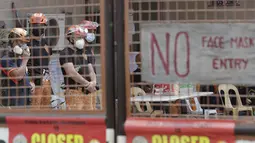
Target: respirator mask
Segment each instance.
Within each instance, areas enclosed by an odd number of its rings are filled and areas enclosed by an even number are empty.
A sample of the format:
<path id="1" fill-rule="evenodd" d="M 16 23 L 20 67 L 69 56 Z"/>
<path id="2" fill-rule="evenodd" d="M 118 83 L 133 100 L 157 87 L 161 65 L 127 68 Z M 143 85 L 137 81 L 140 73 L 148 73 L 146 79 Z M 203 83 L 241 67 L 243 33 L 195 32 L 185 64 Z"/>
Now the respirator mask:
<path id="1" fill-rule="evenodd" d="M 75 40 L 74 46 L 79 49 L 83 49 L 85 44 L 85 43 L 84 39 L 80 39 L 76 41 Z"/>
<path id="2" fill-rule="evenodd" d="M 95 39 L 95 34 L 93 33 L 87 33 L 86 38 L 85 36 L 86 41 L 90 43 L 94 41 Z"/>
<path id="3" fill-rule="evenodd" d="M 37 24 L 33 24 L 32 27 L 32 33 L 33 35 L 38 37 L 42 35 L 43 35 L 45 30 L 43 25 Z"/>
<path id="4" fill-rule="evenodd" d="M 16 45 L 13 49 L 13 52 L 18 55 L 22 55 L 25 50 L 26 50 L 26 52 L 30 53 L 29 48 L 27 45 L 28 44 L 18 44 L 20 45 Z"/>

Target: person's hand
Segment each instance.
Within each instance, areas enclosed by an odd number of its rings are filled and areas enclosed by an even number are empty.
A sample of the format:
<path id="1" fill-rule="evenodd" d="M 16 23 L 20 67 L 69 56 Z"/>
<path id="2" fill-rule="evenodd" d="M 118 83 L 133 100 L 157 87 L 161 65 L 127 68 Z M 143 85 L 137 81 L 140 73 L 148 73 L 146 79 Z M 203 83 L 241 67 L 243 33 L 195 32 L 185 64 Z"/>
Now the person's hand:
<path id="1" fill-rule="evenodd" d="M 28 46 L 24 47 L 23 50 L 22 57 L 28 59 L 30 56 L 30 51 Z"/>
<path id="2" fill-rule="evenodd" d="M 50 79 L 50 75 L 48 70 L 44 69 L 43 70 L 43 81 L 49 81 Z"/>
<path id="3" fill-rule="evenodd" d="M 96 87 L 97 83 L 96 81 L 91 81 L 91 84 Z"/>
<path id="4" fill-rule="evenodd" d="M 32 95 L 35 91 L 35 86 L 34 82 L 30 82 L 31 90 Z"/>
<path id="5" fill-rule="evenodd" d="M 96 90 L 96 84 L 95 86 L 93 82 L 89 82 L 87 86 L 84 86 L 87 88 L 85 89 L 92 93 L 93 92 L 97 91 Z"/>

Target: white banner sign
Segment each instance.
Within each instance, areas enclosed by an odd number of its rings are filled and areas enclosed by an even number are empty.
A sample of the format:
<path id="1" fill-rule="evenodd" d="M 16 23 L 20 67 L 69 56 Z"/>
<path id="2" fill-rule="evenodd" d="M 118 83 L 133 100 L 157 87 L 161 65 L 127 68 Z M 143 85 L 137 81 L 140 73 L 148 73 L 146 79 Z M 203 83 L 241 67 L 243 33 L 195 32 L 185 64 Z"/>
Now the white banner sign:
<path id="1" fill-rule="evenodd" d="M 244 23 L 232 24 L 209 24 L 211 23 L 187 24 L 174 23 L 170 24 L 164 24 L 142 25 L 141 35 L 142 65 L 142 78 L 144 81 L 170 83 L 178 81 L 182 83 L 194 83 L 199 82 L 204 84 L 221 83 L 250 84 L 255 84 L 255 24 Z"/>

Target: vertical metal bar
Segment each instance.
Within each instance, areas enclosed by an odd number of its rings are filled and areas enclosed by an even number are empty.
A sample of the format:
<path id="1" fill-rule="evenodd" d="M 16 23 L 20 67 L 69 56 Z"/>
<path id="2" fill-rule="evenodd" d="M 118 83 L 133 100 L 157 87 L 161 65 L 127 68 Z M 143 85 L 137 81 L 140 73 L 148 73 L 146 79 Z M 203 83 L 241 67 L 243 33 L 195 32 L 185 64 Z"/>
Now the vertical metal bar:
<path id="1" fill-rule="evenodd" d="M 106 112 L 106 122 L 107 126 L 106 135 L 106 142 L 109 143 L 115 143 L 115 94 L 115 90 L 114 86 L 115 82 L 114 71 L 115 67 L 114 56 L 114 51 L 113 24 L 113 0 L 102 0 L 100 4 L 100 12 L 101 18 L 100 22 L 101 26 L 101 54 L 105 54 L 105 57 L 106 58 L 102 59 L 102 66 L 103 64 L 104 71 L 102 71 L 104 74 L 103 79 L 102 81 L 105 88 L 104 87 L 104 92 L 106 96 L 106 103 L 107 107 Z M 105 67 L 109 67 L 105 68 Z"/>
<path id="2" fill-rule="evenodd" d="M 124 122 L 125 124 L 127 114 L 126 110 L 126 81 L 131 76 L 127 75 L 126 68 L 126 61 L 128 60 L 125 60 L 127 56 L 126 54 L 126 50 L 125 45 L 126 45 L 126 41 L 128 41 L 128 37 L 124 36 L 127 35 L 127 31 L 125 27 L 127 24 L 128 19 L 125 13 L 126 6 L 127 8 L 129 3 L 125 3 L 125 0 L 117 0 L 115 1 L 116 7 L 116 32 L 115 30 L 117 47 L 116 49 L 117 53 L 117 61 L 116 59 L 117 71 L 116 75 L 117 77 L 117 81 L 118 89 L 117 87 L 118 103 L 118 115 L 117 138 L 117 142 L 120 143 L 125 143 L 126 139 L 124 127 Z"/>
<path id="3" fill-rule="evenodd" d="M 124 35 L 125 41 L 125 52 L 124 50 L 125 54 L 125 84 L 126 92 L 125 96 L 126 100 L 126 116 L 129 117 L 130 115 L 130 108 L 131 110 L 130 103 L 130 78 L 129 63 L 130 45 L 128 37 L 129 39 L 129 20 L 128 22 L 129 16 L 129 8 L 130 10 L 129 4 L 129 0 L 123 0 L 125 1 L 124 5 L 125 5 L 124 11 L 125 10 L 124 14 L 125 24 L 124 22 L 125 27 L 124 31 L 125 31 Z"/>

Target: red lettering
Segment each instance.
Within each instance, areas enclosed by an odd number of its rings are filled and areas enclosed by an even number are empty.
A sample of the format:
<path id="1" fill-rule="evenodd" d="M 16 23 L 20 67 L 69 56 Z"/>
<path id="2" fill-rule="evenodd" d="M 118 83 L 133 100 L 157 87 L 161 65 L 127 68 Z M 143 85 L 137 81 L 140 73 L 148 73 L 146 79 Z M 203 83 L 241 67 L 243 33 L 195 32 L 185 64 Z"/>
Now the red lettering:
<path id="1" fill-rule="evenodd" d="M 214 69 L 218 69 L 217 64 L 217 60 L 219 59 L 215 58 L 213 60 L 213 64 L 212 62 L 213 66 Z"/>
<path id="2" fill-rule="evenodd" d="M 163 54 L 161 50 L 161 48 L 160 48 L 154 33 L 151 33 L 151 52 L 152 50 L 151 54 L 152 70 L 152 74 L 155 75 L 155 59 L 154 55 L 155 57 L 154 45 L 156 45 L 156 48 L 158 52 L 159 56 L 160 59 L 163 65 L 164 69 L 166 73 L 166 75 L 169 75 L 169 70 L 170 72 L 169 65 L 169 50 L 170 34 L 168 33 L 166 33 L 166 49 L 165 53 L 166 55 L 165 60 Z"/>
<path id="3" fill-rule="evenodd" d="M 243 38 L 240 37 L 238 38 L 239 40 L 237 44 L 237 47 L 240 48 L 244 47 L 245 49 L 245 47 L 244 43 Z"/>
<path id="4" fill-rule="evenodd" d="M 234 44 L 238 43 L 237 42 L 237 38 L 231 38 L 230 40 L 231 48 L 233 48 Z"/>
<path id="5" fill-rule="evenodd" d="M 249 48 L 254 47 L 254 38 L 248 37 L 234 37 L 236 38 L 231 38 L 230 43 L 232 49 L 235 45 L 236 48 Z"/>
<path id="6" fill-rule="evenodd" d="M 230 68 L 233 68 L 234 67 L 233 63 L 233 59 L 227 59 L 229 60 L 229 64 Z"/>
<path id="7" fill-rule="evenodd" d="M 217 70 L 220 69 L 235 69 L 237 70 L 246 69 L 248 62 L 248 60 L 247 59 L 235 58 L 225 58 L 221 59 L 217 58 L 214 58 L 212 62 L 212 65 L 213 69 Z"/>
<path id="8" fill-rule="evenodd" d="M 219 48 L 224 48 L 224 37 L 220 36 L 222 37 L 219 37 Z"/>
<path id="9" fill-rule="evenodd" d="M 212 37 L 210 37 L 208 42 L 207 47 L 213 48 L 214 47 L 215 47 L 214 41 Z"/>
<path id="10" fill-rule="evenodd" d="M 207 36 L 202 36 L 202 46 L 205 47 L 205 44 Z"/>
<path id="11" fill-rule="evenodd" d="M 203 47 L 207 46 L 208 48 L 224 48 L 224 37 L 221 36 L 209 37 L 208 41 L 206 40 L 207 38 L 207 36 L 202 36 L 202 45 Z M 207 45 L 206 44 L 207 41 Z"/>
<path id="12" fill-rule="evenodd" d="M 190 49 L 189 36 L 187 32 L 178 32 L 176 35 L 175 39 L 174 50 L 174 66 L 176 75 L 183 78 L 184 77 L 185 77 L 189 74 L 190 70 Z M 152 70 L 152 74 L 155 75 L 155 51 L 154 47 L 156 46 L 157 52 L 158 50 L 159 57 L 161 61 L 166 74 L 167 75 L 171 74 L 170 73 L 170 67 L 169 58 L 170 40 L 170 34 L 168 33 L 165 34 L 166 40 L 166 51 L 164 51 L 162 52 L 155 35 L 154 33 L 151 33 L 151 60 Z M 177 64 L 178 54 L 178 41 L 179 37 L 183 34 L 186 39 L 187 56 L 186 57 L 186 70 L 184 74 L 179 73 Z M 166 52 L 166 55 L 164 59 L 163 52 Z M 179 57 L 182 58 L 184 57 Z M 182 40 L 181 42 L 183 42 Z"/>
<path id="13" fill-rule="evenodd" d="M 254 38 L 249 38 L 249 43 L 251 47 L 254 47 Z"/>
<path id="14" fill-rule="evenodd" d="M 241 69 L 241 59 L 236 59 L 234 65 L 235 63 L 235 68 Z"/>
<path id="15" fill-rule="evenodd" d="M 176 76 L 177 74 L 178 76 L 184 78 L 182 77 L 186 77 L 189 73 L 190 69 L 190 49 L 189 36 L 187 32 L 181 32 L 177 33 L 175 40 L 174 55 L 174 64 Z M 186 73 L 182 74 L 181 75 L 178 71 L 177 62 L 177 53 L 178 43 L 178 39 L 181 34 L 183 34 L 185 36 L 186 40 L 187 55 L 186 58 L 186 69 L 187 69 Z M 183 58 L 182 56 L 181 58 Z"/>
<path id="16" fill-rule="evenodd" d="M 222 60 L 220 60 L 220 67 L 226 69 L 227 67 L 226 63 L 226 59 Z"/>

